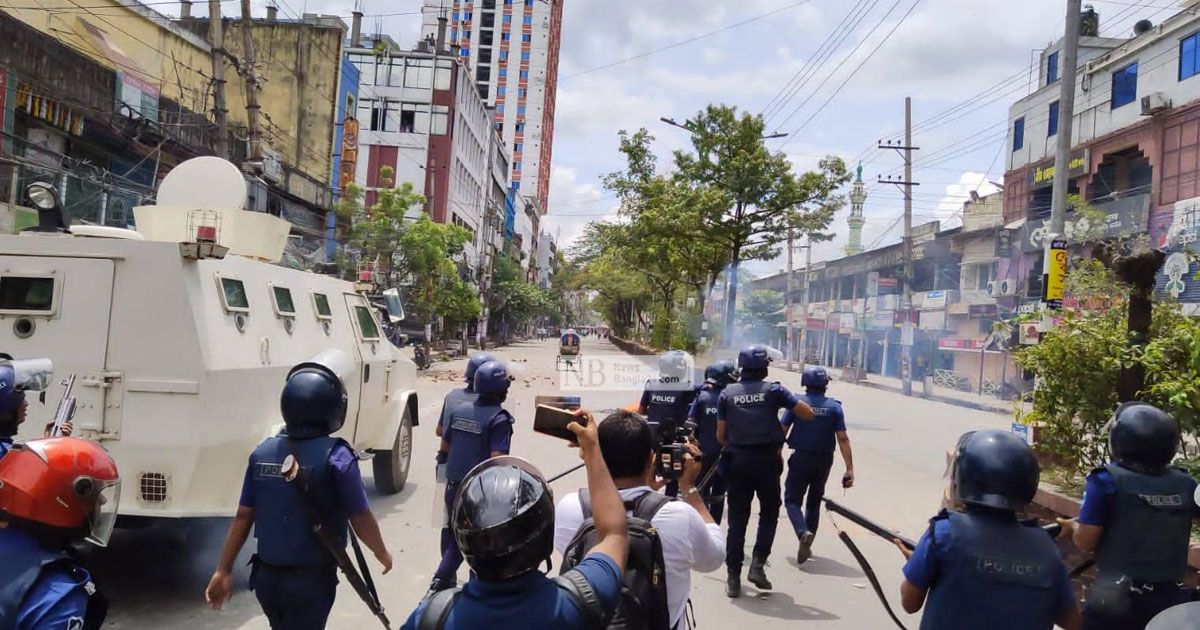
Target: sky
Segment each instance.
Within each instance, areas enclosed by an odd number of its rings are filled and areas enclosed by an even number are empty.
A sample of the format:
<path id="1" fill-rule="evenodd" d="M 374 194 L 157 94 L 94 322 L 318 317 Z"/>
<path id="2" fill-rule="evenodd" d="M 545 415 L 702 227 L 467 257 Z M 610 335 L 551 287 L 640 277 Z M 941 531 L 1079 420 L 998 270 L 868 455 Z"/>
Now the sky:
<path id="1" fill-rule="evenodd" d="M 614 218 L 616 203 L 600 182 L 603 175 L 622 168 L 616 133 L 645 127 L 654 135 L 660 170 L 670 169 L 672 151 L 688 147 L 687 132 L 659 122 L 661 116 L 683 121 L 712 102 L 767 116 L 768 129 L 790 135 L 767 142 L 770 149 L 786 152 L 798 171 L 811 169 L 823 155 L 836 155 L 853 165 L 862 159 L 864 181 L 869 182 L 863 245 L 880 246 L 899 241 L 903 196 L 898 187 L 876 183 L 877 176 L 902 173 L 899 154 L 874 148 L 879 140 L 902 140 L 905 95 L 913 98 L 915 161 L 914 225 L 939 219 L 946 228 L 958 223 L 955 214 L 973 189 L 985 195 L 1004 179 L 1008 107 L 1036 87 L 1038 54 L 1062 35 L 1065 4 L 1062 0 L 565 0 L 549 212 L 543 227 L 568 247 L 589 222 Z M 361 0 L 366 33 L 381 30 L 408 46 L 419 37 L 421 0 Z M 1137 20 L 1147 18 L 1157 23 L 1174 13 L 1177 0 L 1093 0 L 1104 36 L 1128 36 Z M 304 11 L 349 16 L 354 0 L 278 0 L 282 18 Z M 814 261 L 842 256 L 848 230 L 844 209 L 829 227 L 836 239 L 814 246 Z M 782 258 L 749 264 L 750 272 L 761 275 L 782 270 Z M 261 14 L 266 0 L 254 0 L 256 14 Z"/>

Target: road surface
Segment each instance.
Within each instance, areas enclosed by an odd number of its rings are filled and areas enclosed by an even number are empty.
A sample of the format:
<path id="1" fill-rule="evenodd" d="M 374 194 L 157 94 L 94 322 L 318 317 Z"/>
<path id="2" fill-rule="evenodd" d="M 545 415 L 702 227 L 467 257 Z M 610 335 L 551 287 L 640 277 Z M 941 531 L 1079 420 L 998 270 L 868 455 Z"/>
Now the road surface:
<path id="1" fill-rule="evenodd" d="M 968 410 L 873 389 L 834 382 L 829 393 L 844 402 L 856 461 L 856 487 L 844 493 L 836 483 L 841 474 L 840 457 L 831 476 L 829 495 L 915 538 L 938 508 L 944 483 L 945 453 L 963 432 L 983 428 L 1007 428 L 1009 419 L 993 413 Z M 222 612 L 213 612 L 203 603 L 203 590 L 214 564 L 228 521 L 216 520 L 120 531 L 109 548 L 89 555 L 87 560 L 111 600 L 110 627 L 121 629 L 148 628 L 220 628 L 259 629 L 268 627 L 252 593 L 245 589 L 247 570 L 240 570 L 236 595 Z M 701 627 L 784 628 L 805 620 L 827 628 L 884 628 L 892 625 L 849 552 L 838 541 L 827 514 L 810 561 L 801 567 L 795 564 L 796 539 L 783 516 L 768 574 L 776 590 L 763 594 L 745 582 L 742 598 L 730 601 L 724 594 L 724 569 L 694 577 L 691 598 Z M 416 430 L 412 470 L 405 490 L 389 498 L 374 493 L 369 464 L 362 467 L 369 495 L 396 563 L 391 574 L 375 577 L 394 628 L 404 620 L 425 591 L 438 560 L 438 529 L 434 524 L 433 461 L 438 442 L 433 433 L 443 394 L 460 383 L 464 360 L 439 363 L 419 377 L 420 425 Z M 556 369 L 557 341 L 525 342 L 495 351 L 520 374 L 506 405 L 518 420 L 513 443 L 513 454 L 528 458 L 549 477 L 578 463 L 578 455 L 560 441 L 531 432 L 534 395 L 559 393 L 562 376 Z M 897 609 L 902 557 L 893 546 L 843 522 L 872 564 Z M 328 627 L 361 630 L 379 626 L 343 579 Z M 637 399 L 641 388 L 616 390 L 609 379 L 603 386 L 565 393 L 582 395 L 585 408 L 610 411 Z M 612 344 L 589 337 L 583 340 L 584 358 L 624 357 Z M 573 491 L 585 483 L 582 470 L 553 484 L 557 493 Z M 799 375 L 773 369 L 771 378 L 799 391 Z M 747 545 L 753 545 L 754 523 L 752 519 Z M 920 622 L 915 615 L 905 621 L 912 628 Z"/>

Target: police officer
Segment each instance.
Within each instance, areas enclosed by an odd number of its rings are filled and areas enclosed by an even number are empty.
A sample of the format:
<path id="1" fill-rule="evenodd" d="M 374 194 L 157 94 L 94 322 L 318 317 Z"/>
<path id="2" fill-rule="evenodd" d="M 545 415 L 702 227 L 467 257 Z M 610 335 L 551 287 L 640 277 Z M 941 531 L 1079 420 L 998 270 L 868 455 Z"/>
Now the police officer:
<path id="1" fill-rule="evenodd" d="M 1196 481 L 1183 471 L 1169 466 L 1179 449 L 1180 433 L 1177 423 L 1164 411 L 1145 403 L 1126 403 L 1116 411 L 1110 427 L 1110 448 L 1114 461 L 1089 473 L 1078 521 L 1064 521 L 1064 528 L 1081 550 L 1095 553 L 1098 576 L 1084 606 L 1084 627 L 1093 630 L 1116 628 L 1143 628 L 1158 612 L 1191 599 L 1191 593 L 1184 588 L 1191 523 L 1200 516 Z"/>
<path id="2" fill-rule="evenodd" d="M 662 354 L 659 358 L 659 379 L 647 381 L 639 405 L 638 412 L 645 415 L 651 427 L 656 444 L 675 438 L 677 429 L 682 426 L 688 417 L 689 410 L 696 396 L 696 391 L 692 383 L 692 358 L 684 351 L 675 350 Z"/>
<path id="3" fill-rule="evenodd" d="M 52 363 L 47 359 L 12 360 L 9 355 L 0 355 L 0 459 L 12 448 L 21 424 L 26 420 L 28 407 L 25 391 L 42 391 L 48 386 L 52 371 Z M 70 435 L 71 428 L 69 420 L 63 427 L 62 435 Z M 53 424 L 47 427 L 47 437 Z"/>
<path id="4" fill-rule="evenodd" d="M 549 578 L 538 569 L 552 557 L 556 510 L 551 492 L 541 473 L 526 461 L 512 457 L 493 458 L 474 468 L 463 480 L 451 514 L 455 536 L 474 575 L 464 588 L 446 590 L 424 599 L 402 626 L 404 630 L 472 630 L 483 628 L 537 630 L 565 630 L 603 628 L 616 605 L 629 546 L 625 508 L 599 448 L 597 424 L 588 413 L 576 412 L 586 424 L 572 423 L 567 426 L 577 437 L 580 454 L 585 464 L 598 542 L 578 565 L 557 578 Z"/>
<path id="5" fill-rule="evenodd" d="M 1071 630 L 1079 628 L 1080 616 L 1066 568 L 1055 543 L 1039 526 L 1022 524 L 1016 517 L 1032 500 L 1038 487 L 1039 469 L 1036 457 L 1026 443 L 1007 431 L 989 430 L 967 433 L 959 441 L 951 475 L 955 500 L 966 507 L 964 512 L 939 512 L 912 552 L 896 542 L 907 558 L 901 590 L 902 605 L 909 614 L 917 613 L 927 601 L 920 628 L 924 629 L 969 628 L 982 630 L 1049 629 L 1056 624 Z"/>
<path id="6" fill-rule="evenodd" d="M 0 463 L 0 559 L 0 627 L 18 629 L 48 629 L 89 630 L 101 627 L 108 609 L 105 600 L 97 591 L 88 572 L 68 552 L 73 543 L 82 540 L 105 547 L 114 524 L 119 500 L 119 477 L 116 464 L 102 447 L 88 440 L 64 437 L 35 440 L 15 445 Z"/>
<path id="7" fill-rule="evenodd" d="M 511 379 L 506 363 L 498 361 L 489 361 L 479 366 L 474 375 L 474 390 L 477 397 L 475 401 L 461 403 L 451 412 L 443 439 L 447 452 L 445 500 L 447 513 L 451 513 L 457 489 L 470 470 L 489 458 L 507 454 L 510 450 L 514 419 L 502 406 L 508 394 Z M 430 594 L 456 586 L 456 573 L 464 558 L 452 535 L 442 551 L 442 557 L 429 588 Z"/>
<path id="8" fill-rule="evenodd" d="M 709 365 L 704 372 L 705 381 L 698 392 L 688 414 L 689 421 L 696 426 L 695 433 L 702 456 L 702 468 L 699 479 L 709 478 L 708 484 L 701 491 L 704 502 L 715 522 L 720 525 L 724 510 L 726 482 L 719 468 L 708 477 L 710 471 L 718 466 L 722 448 L 717 438 L 717 405 L 720 394 L 727 386 L 737 381 L 737 369 L 734 361 L 722 360 Z"/>
<path id="9" fill-rule="evenodd" d="M 748 579 L 760 589 L 769 590 L 772 586 L 765 573 L 765 565 L 773 544 L 781 502 L 780 479 L 783 469 L 781 450 L 786 436 L 779 417 L 780 410 L 791 410 L 799 419 L 810 420 L 815 417 L 812 408 L 777 382 L 765 382 L 771 360 L 767 347 L 753 344 L 741 350 L 738 355 L 739 381 L 726 387 L 719 395 L 717 409 L 717 439 L 729 452 L 727 456 L 729 519 L 726 562 L 728 574 L 726 592 L 731 599 L 741 595 L 741 570 L 744 559 L 744 545 L 753 497 L 757 495 L 760 509 L 758 529 Z"/>
<path id="10" fill-rule="evenodd" d="M 474 377 L 479 367 L 488 362 L 499 360 L 490 353 L 482 352 L 471 356 L 468 360 L 465 371 L 465 387 L 451 389 L 444 397 L 443 405 L 435 431 L 438 437 L 443 437 L 445 430 L 445 425 L 452 411 L 460 404 L 464 402 L 474 402 L 477 397 L 474 387 Z M 444 448 L 440 450 L 438 454 L 448 452 Z M 439 463 L 443 463 L 442 459 L 439 455 Z"/>
<path id="11" fill-rule="evenodd" d="M 854 471 L 852 451 L 845 424 L 844 412 L 840 400 L 825 396 L 830 379 L 824 367 L 812 366 L 804 369 L 801 382 L 807 393 L 799 397 L 812 408 L 816 417 L 813 422 L 795 422 L 796 418 L 790 413 L 786 414 L 783 421 L 784 427 L 790 427 L 786 442 L 794 451 L 789 458 L 784 493 L 785 509 L 799 540 L 798 563 L 803 565 L 811 556 L 811 547 L 819 525 L 821 501 L 833 462 L 834 444 L 840 450 L 845 468 L 842 484 L 848 489 L 854 483 Z"/>
<path id="12" fill-rule="evenodd" d="M 369 508 L 359 469 L 359 456 L 345 440 L 331 436 L 343 426 L 347 410 L 347 393 L 341 376 L 353 370 L 353 360 L 341 350 L 328 350 L 311 361 L 297 365 L 288 373 L 280 403 L 285 429 L 258 446 L 250 456 L 238 509 L 223 547 L 220 560 L 206 590 L 206 599 L 216 611 L 232 596 L 232 566 L 252 527 L 258 543 L 249 584 L 274 630 L 323 629 L 336 595 L 337 576 L 334 559 L 315 533 L 304 504 L 312 501 L 323 520 L 322 528 L 339 545 L 346 545 L 349 525 L 380 562 L 386 575 L 393 563 L 381 536 L 377 522 Z M 280 470 L 287 456 L 294 456 L 307 478 L 306 490 L 285 480 Z"/>

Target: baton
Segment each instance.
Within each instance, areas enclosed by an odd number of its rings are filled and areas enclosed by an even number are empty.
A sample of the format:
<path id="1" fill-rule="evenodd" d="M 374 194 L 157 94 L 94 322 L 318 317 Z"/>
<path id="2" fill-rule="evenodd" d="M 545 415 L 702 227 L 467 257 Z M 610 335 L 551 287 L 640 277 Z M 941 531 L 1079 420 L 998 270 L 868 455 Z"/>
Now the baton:
<path id="1" fill-rule="evenodd" d="M 546 480 L 547 484 L 551 483 L 576 471 L 584 467 L 587 463 L 581 463 L 575 466 L 574 466 L 569 469 L 558 474 Z"/>
<path id="2" fill-rule="evenodd" d="M 370 610 L 388 630 L 391 626 L 369 576 L 368 568 L 352 531 L 349 534 L 360 561 L 363 573 L 361 576 L 346 552 L 344 545 L 339 545 L 325 528 L 323 519 L 312 496 L 308 493 L 307 478 L 296 457 L 288 454 L 281 467 L 281 475 L 297 492 L 301 500 L 301 504 L 310 522 L 311 529 L 321 544 L 329 552 L 336 564 L 352 587 Z M 363 574 L 367 576 L 364 582 Z"/>

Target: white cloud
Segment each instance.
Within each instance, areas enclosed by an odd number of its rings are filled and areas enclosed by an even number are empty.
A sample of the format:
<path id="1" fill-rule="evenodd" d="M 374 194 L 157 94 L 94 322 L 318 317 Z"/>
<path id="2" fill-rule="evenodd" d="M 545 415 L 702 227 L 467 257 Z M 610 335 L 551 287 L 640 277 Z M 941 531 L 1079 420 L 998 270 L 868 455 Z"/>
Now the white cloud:
<path id="1" fill-rule="evenodd" d="M 589 222 L 603 220 L 616 217 L 616 201 L 610 196 L 605 194 L 596 183 L 579 181 L 577 169 L 559 164 L 552 167 L 550 199 L 550 211 L 544 218 L 546 231 L 555 236 L 560 249 L 567 249 L 583 232 Z"/>

